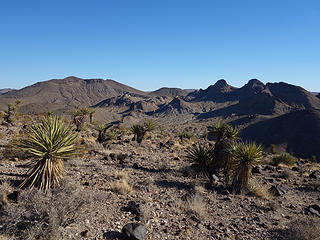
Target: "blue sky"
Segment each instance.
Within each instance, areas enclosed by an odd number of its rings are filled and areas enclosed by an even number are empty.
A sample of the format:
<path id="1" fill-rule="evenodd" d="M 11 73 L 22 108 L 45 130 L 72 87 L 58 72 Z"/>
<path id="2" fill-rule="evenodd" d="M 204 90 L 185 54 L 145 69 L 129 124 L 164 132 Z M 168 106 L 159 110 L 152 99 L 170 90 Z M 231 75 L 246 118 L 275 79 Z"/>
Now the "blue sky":
<path id="1" fill-rule="evenodd" d="M 71 75 L 86 78 L 109 78 L 142 90 L 154 90 L 164 86 L 186 88 L 205 88 L 223 77 L 230 84 L 238 87 L 244 85 L 250 78 L 257 78 L 264 82 L 278 82 L 283 81 L 301 86 L 312 91 L 320 91 L 320 1 L 316 0 L 161 0 L 111 0 L 23 1 L 0 1 L 0 88 L 10 87 L 19 88 L 41 81 L 56 78 L 63 78 Z"/>

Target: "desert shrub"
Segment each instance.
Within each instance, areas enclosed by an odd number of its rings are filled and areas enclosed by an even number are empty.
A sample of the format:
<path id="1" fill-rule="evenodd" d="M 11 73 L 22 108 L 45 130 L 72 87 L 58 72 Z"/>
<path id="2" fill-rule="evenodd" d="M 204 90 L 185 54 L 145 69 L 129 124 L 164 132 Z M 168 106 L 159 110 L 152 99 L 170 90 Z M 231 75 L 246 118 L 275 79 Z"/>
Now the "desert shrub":
<path id="1" fill-rule="evenodd" d="M 73 121 L 73 122 L 76 126 L 76 131 L 80 131 L 83 130 L 84 125 L 85 121 L 85 117 L 90 113 L 89 109 L 85 107 L 81 108 L 77 108 L 72 111 Z"/>
<path id="2" fill-rule="evenodd" d="M 113 140 L 117 140 L 119 136 L 119 133 L 117 129 L 114 129 L 107 131 L 107 134 L 106 132 L 108 139 Z"/>
<path id="3" fill-rule="evenodd" d="M 271 144 L 270 147 L 270 151 L 272 154 L 276 154 L 277 153 L 276 146 L 275 144 Z"/>
<path id="4" fill-rule="evenodd" d="M 126 195 L 130 193 L 133 189 L 131 185 L 128 182 L 128 180 L 129 176 L 127 171 L 116 171 L 114 175 L 115 178 L 119 180 L 109 183 L 109 184 L 111 191 L 124 195 Z"/>
<path id="5" fill-rule="evenodd" d="M 66 123 L 57 116 L 55 117 L 47 117 L 42 119 L 40 124 L 30 127 L 30 130 L 26 138 L 20 140 L 20 147 L 32 156 L 31 167 L 28 171 L 25 180 L 21 183 L 20 187 L 36 187 L 42 190 L 46 191 L 54 186 L 59 186 L 59 182 L 62 178 L 64 168 L 63 159 L 68 159 L 76 155 L 76 144 L 77 135 L 73 133 L 70 125 L 64 124 Z"/>
<path id="6" fill-rule="evenodd" d="M 7 145 L 5 145 L 1 151 L 2 158 L 7 160 L 11 160 L 15 159 L 24 160 L 29 158 L 31 156 L 28 153 L 19 147 L 18 148 L 19 142 L 19 137 L 18 139 L 16 135 L 14 138 L 9 141 Z"/>
<path id="7" fill-rule="evenodd" d="M 124 178 L 119 181 L 109 183 L 110 188 L 113 192 L 118 193 L 124 195 L 129 194 L 132 190 L 133 189 L 132 187 L 125 178 Z"/>
<path id="8" fill-rule="evenodd" d="M 117 126 L 117 130 L 118 129 L 120 133 L 125 134 L 128 132 L 128 129 L 123 125 L 119 123 Z"/>
<path id="9" fill-rule="evenodd" d="M 239 193 L 247 186 L 249 182 L 251 170 L 251 167 L 260 161 L 262 157 L 262 146 L 260 145 L 256 145 L 255 142 L 251 142 L 247 143 L 241 143 L 236 147 L 234 155 L 235 155 L 235 161 L 232 184 L 233 190 L 237 193 Z"/>
<path id="10" fill-rule="evenodd" d="M 310 159 L 311 162 L 317 162 L 317 156 L 316 155 L 312 155 L 312 157 Z"/>
<path id="11" fill-rule="evenodd" d="M 274 157 L 273 156 L 272 163 L 272 164 L 277 166 L 278 165 L 281 163 L 287 165 L 294 165 L 297 159 L 288 153 L 283 153 L 279 155 L 278 155 Z"/>
<path id="12" fill-rule="evenodd" d="M 49 190 L 46 194 L 43 192 L 34 188 L 32 189 L 27 189 L 20 192 L 17 203 L 10 203 L 5 206 L 3 212 L 0 217 L 0 234 L 4 234 L 15 239 L 38 239 L 42 240 L 53 239 L 65 239 L 63 237 L 67 227 L 76 222 L 81 222 L 88 218 L 88 209 L 92 203 L 92 195 L 88 192 L 84 191 L 81 187 L 77 185 L 70 180 L 66 181 L 62 181 L 60 187 L 53 190 Z"/>
<path id="13" fill-rule="evenodd" d="M 18 114 L 18 106 L 19 106 L 21 102 L 20 100 L 16 100 L 15 103 L 16 104 L 7 104 L 7 110 L 5 110 L 4 115 L 3 117 L 5 121 L 11 124 L 13 124 L 15 121 Z"/>
<path id="14" fill-rule="evenodd" d="M 315 240 L 319 239 L 320 233 L 320 219 L 318 218 L 307 216 L 309 217 L 302 217 L 295 220 L 290 223 L 289 226 L 288 230 L 286 232 L 286 239 L 291 240 Z"/>
<path id="15" fill-rule="evenodd" d="M 185 132 L 181 132 L 180 134 L 179 132 L 179 137 L 182 141 L 184 139 L 189 139 L 193 138 L 194 134 L 192 133 Z"/>

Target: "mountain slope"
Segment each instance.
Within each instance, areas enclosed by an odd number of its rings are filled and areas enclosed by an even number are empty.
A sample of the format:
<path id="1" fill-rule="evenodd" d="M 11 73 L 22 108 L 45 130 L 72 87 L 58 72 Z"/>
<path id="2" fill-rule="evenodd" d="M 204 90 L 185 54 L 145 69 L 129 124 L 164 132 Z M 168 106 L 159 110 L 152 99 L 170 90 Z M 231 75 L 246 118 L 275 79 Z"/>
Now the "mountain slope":
<path id="1" fill-rule="evenodd" d="M 197 101 L 210 100 L 219 103 L 224 102 L 229 103 L 223 108 L 221 108 L 208 113 L 199 114 L 198 118 L 202 119 L 214 117 L 229 116 L 235 115 L 239 116 L 244 115 L 260 114 L 265 115 L 281 115 L 295 110 L 312 109 L 320 109 L 320 99 L 315 96 L 311 93 L 300 87 L 285 83 L 268 83 L 265 85 L 257 79 L 251 79 L 247 84 L 240 88 L 234 88 L 228 85 L 224 80 L 220 80 L 214 85 L 209 87 L 205 90 L 200 91 L 187 95 L 193 97 L 193 101 Z"/>
<path id="2" fill-rule="evenodd" d="M 164 87 L 149 93 L 150 96 L 162 96 L 171 97 L 182 96 L 186 96 L 189 92 L 185 90 L 183 90 L 179 88 L 170 88 Z"/>
<path id="3" fill-rule="evenodd" d="M 14 90 L 15 89 L 5 88 L 4 89 L 0 89 L 0 95 Z"/>
<path id="4" fill-rule="evenodd" d="M 143 95 L 145 93 L 112 80 L 94 79 L 84 79 L 73 77 L 68 77 L 64 79 L 56 79 L 43 82 L 39 82 L 33 85 L 24 88 L 20 90 L 11 91 L 0 96 L 0 108 L 4 108 L 4 103 L 12 102 L 16 99 L 20 99 L 22 102 L 20 111 L 28 113 L 49 111 L 49 109 L 54 111 L 58 110 L 67 109 L 74 106 L 89 106 L 97 103 L 107 98 L 114 97 L 128 92 Z"/>
<path id="5" fill-rule="evenodd" d="M 300 157 L 309 158 L 315 155 L 320 159 L 320 152 L 319 148 L 320 144 L 320 110 L 301 110 L 285 114 L 281 116 L 253 124 L 242 131 L 241 135 L 244 140 L 253 140 L 264 145 L 265 147 L 269 147 L 271 144 L 275 144 L 281 149 Z"/>

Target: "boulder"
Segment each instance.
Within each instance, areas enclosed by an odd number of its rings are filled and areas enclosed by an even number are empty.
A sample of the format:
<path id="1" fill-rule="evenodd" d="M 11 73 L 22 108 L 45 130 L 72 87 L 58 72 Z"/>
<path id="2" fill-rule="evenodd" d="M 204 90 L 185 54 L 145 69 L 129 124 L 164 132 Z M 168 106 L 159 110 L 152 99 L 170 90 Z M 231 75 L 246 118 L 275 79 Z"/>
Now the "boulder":
<path id="1" fill-rule="evenodd" d="M 130 240 L 145 240 L 146 238 L 146 234 L 147 230 L 145 226 L 141 224 L 135 223 L 128 223 L 122 228 L 122 232 L 125 238 L 125 239 Z"/>

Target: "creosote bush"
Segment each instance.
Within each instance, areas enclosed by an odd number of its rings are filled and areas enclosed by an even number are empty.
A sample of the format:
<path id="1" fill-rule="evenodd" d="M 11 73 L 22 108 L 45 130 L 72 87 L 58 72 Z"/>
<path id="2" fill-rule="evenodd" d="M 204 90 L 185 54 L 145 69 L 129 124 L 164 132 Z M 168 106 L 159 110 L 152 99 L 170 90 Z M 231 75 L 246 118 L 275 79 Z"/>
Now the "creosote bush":
<path id="1" fill-rule="evenodd" d="M 41 190 L 46 191 L 52 187 L 59 186 L 59 183 L 62 178 L 64 167 L 63 160 L 73 157 L 76 153 L 76 143 L 77 135 L 72 132 L 71 126 L 67 124 L 59 117 L 55 116 L 56 117 L 47 117 L 42 119 L 40 124 L 31 126 L 26 138 L 20 140 L 20 147 L 32 156 L 31 167 L 27 173 L 25 180 L 21 183 L 20 187 L 35 187 Z"/>

